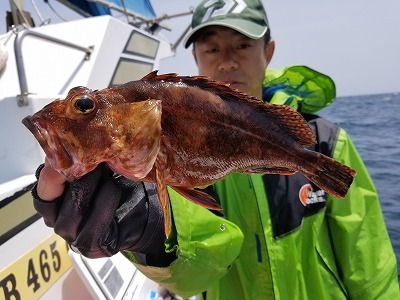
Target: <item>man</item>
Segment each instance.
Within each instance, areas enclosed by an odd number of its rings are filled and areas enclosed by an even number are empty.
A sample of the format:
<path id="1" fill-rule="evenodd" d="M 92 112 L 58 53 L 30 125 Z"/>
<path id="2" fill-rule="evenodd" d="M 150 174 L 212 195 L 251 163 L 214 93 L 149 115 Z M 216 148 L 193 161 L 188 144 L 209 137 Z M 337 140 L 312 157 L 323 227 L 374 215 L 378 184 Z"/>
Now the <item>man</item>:
<path id="1" fill-rule="evenodd" d="M 345 199 L 338 199 L 320 190 L 300 174 L 289 176 L 232 174 L 207 190 L 220 201 L 225 218 L 189 202 L 173 191 L 169 190 L 173 220 L 172 233 L 166 238 L 163 229 L 163 219 L 153 184 L 131 181 L 114 174 L 103 165 L 81 179 L 67 184 L 63 177 L 46 165 L 38 170 L 38 183 L 33 191 L 36 209 L 43 215 L 45 222 L 70 243 L 73 249 L 89 257 L 111 256 L 121 250 L 148 277 L 184 297 L 202 293 L 209 299 L 387 299 L 400 298 L 395 256 L 385 227 L 376 191 L 363 163 L 346 133 L 327 121 L 312 114 L 315 110 L 313 105 L 332 101 L 335 86 L 326 76 L 304 67 L 288 68 L 282 71 L 265 72 L 274 52 L 274 42 L 271 38 L 267 16 L 259 0 L 247 0 L 245 4 L 229 6 L 223 1 L 202 1 L 194 12 L 191 31 L 185 42 L 186 48 L 193 43 L 193 52 L 200 74 L 228 83 L 233 87 L 258 98 L 275 103 L 293 105 L 303 112 L 316 133 L 319 142 L 315 149 L 354 168 L 357 175 Z M 312 85 L 307 85 L 308 80 L 313 80 Z"/>

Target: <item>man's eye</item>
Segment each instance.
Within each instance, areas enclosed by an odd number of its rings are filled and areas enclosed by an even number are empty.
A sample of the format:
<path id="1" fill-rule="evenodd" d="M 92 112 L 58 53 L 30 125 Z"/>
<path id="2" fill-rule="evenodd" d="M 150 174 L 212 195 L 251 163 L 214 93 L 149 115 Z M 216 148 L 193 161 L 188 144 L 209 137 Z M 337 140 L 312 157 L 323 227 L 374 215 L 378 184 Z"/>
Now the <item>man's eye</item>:
<path id="1" fill-rule="evenodd" d="M 238 47 L 238 49 L 246 49 L 251 47 L 251 45 L 250 44 L 242 43 L 244 44 L 240 44 Z"/>
<path id="2" fill-rule="evenodd" d="M 218 51 L 219 50 L 215 48 L 211 48 L 205 51 L 207 53 L 217 53 Z"/>

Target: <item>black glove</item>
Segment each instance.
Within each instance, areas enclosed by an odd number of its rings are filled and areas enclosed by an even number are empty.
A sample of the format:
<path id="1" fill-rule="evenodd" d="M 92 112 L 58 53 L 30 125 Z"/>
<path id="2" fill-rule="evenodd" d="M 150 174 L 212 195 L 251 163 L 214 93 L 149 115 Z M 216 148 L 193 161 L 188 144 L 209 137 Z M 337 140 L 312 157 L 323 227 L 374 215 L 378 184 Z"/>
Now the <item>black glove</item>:
<path id="1" fill-rule="evenodd" d="M 54 228 L 55 232 L 66 240 L 74 251 L 78 252 L 87 257 L 92 258 L 111 256 L 122 250 L 126 250 L 138 253 L 136 256 L 140 263 L 156 266 L 167 266 L 176 258 L 175 254 L 166 254 L 164 245 L 165 237 L 162 212 L 159 203 L 155 184 L 130 180 L 122 176 L 114 174 L 105 164 L 100 164 L 96 169 L 77 180 L 66 184 L 65 190 L 62 196 L 52 201 L 44 201 L 37 196 L 36 184 L 32 191 L 35 209 L 43 216 L 46 225 Z M 37 176 L 38 176 L 42 167 L 38 167 Z"/>

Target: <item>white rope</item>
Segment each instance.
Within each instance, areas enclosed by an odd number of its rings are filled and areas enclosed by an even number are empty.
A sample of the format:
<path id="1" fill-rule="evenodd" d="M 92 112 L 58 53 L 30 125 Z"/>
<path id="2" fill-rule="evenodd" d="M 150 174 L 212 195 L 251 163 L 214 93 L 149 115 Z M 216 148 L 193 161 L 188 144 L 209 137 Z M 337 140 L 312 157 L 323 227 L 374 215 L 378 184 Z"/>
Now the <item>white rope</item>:
<path id="1" fill-rule="evenodd" d="M 14 32 L 11 30 L 9 31 L 5 34 L 0 36 L 0 44 L 2 45 L 6 45 L 6 44 L 9 40 Z"/>
<path id="2" fill-rule="evenodd" d="M 0 43 L 0 73 L 6 65 L 8 57 L 8 53 L 6 48 L 4 44 Z"/>
<path id="3" fill-rule="evenodd" d="M 6 46 L 7 42 L 9 41 L 11 37 L 14 33 L 13 31 L 10 31 L 5 34 L 1 36 L 0 37 L 0 72 L 2 71 L 5 66 L 8 59 L 8 52 Z"/>

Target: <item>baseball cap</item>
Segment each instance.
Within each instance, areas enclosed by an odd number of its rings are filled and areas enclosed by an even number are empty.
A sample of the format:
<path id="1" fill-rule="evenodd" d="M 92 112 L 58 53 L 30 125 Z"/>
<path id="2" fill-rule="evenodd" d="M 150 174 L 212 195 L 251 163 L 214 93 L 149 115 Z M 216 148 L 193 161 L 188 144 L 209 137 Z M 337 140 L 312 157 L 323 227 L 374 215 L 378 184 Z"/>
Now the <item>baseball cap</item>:
<path id="1" fill-rule="evenodd" d="M 184 41 L 185 48 L 188 48 L 190 44 L 194 41 L 199 30 L 207 26 L 216 25 L 228 27 L 241 33 L 252 39 L 257 39 L 262 37 L 267 31 L 269 26 L 267 16 L 263 6 L 260 0 L 204 0 L 195 8 L 192 19 L 192 30 L 186 37 Z"/>

